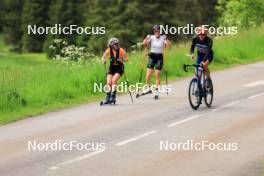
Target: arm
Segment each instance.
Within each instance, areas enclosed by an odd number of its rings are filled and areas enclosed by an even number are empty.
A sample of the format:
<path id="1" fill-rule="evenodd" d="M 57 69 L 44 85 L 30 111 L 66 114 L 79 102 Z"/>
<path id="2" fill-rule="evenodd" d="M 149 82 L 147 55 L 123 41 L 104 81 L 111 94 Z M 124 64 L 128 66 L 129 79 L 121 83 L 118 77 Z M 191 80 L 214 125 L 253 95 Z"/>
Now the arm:
<path id="1" fill-rule="evenodd" d="M 171 43 L 167 37 L 166 38 L 164 44 L 166 45 L 163 47 L 170 48 L 171 48 Z"/>
<path id="2" fill-rule="evenodd" d="M 195 43 L 195 38 L 193 38 L 190 50 L 191 58 L 194 59 L 194 52 L 196 41 Z"/>
<path id="3" fill-rule="evenodd" d="M 123 56 L 123 61 L 127 62 L 128 61 L 128 57 L 125 50 L 122 51 L 124 51 Z"/>
<path id="4" fill-rule="evenodd" d="M 143 44 L 146 48 L 148 46 L 151 40 L 151 36 L 149 35 L 147 35 L 145 39 L 143 40 Z"/>
<path id="5" fill-rule="evenodd" d="M 203 59 L 204 61 L 207 60 L 208 55 L 212 48 L 213 42 L 209 37 L 208 39 L 207 46 L 207 50 L 205 55 Z"/>
<path id="6" fill-rule="evenodd" d="M 193 38 L 190 50 L 190 54 L 194 54 L 194 50 L 196 42 L 195 43 L 195 38 Z"/>
<path id="7" fill-rule="evenodd" d="M 163 49 L 163 63 L 165 66 L 166 60 L 166 46 L 164 46 Z M 164 45 L 165 45 L 165 44 L 164 43 Z"/>
<path id="8" fill-rule="evenodd" d="M 109 55 L 109 50 L 107 49 L 104 53 L 101 59 L 102 63 L 102 64 L 106 64 L 106 57 L 110 56 Z"/>
<path id="9" fill-rule="evenodd" d="M 166 37 L 164 42 L 163 53 L 164 57 L 163 60 L 165 66 L 166 60 L 166 50 L 169 46 L 170 48 L 170 43 L 166 36 L 164 37 Z"/>
<path id="10" fill-rule="evenodd" d="M 128 61 L 128 57 L 125 50 L 122 48 L 120 48 L 120 54 L 118 60 L 118 61 L 123 62 L 124 62 Z"/>

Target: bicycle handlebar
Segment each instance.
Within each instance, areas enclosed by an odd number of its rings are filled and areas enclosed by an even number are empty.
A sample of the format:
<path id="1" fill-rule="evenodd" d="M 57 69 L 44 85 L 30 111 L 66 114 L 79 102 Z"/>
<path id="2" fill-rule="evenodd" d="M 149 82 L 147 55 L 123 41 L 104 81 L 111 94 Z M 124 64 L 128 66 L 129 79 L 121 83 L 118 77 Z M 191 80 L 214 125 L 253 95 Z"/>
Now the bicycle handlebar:
<path id="1" fill-rule="evenodd" d="M 188 72 L 187 67 L 195 67 L 202 68 L 203 71 L 204 69 L 203 65 L 193 64 L 184 64 L 183 66 L 183 70 L 186 72 Z"/>

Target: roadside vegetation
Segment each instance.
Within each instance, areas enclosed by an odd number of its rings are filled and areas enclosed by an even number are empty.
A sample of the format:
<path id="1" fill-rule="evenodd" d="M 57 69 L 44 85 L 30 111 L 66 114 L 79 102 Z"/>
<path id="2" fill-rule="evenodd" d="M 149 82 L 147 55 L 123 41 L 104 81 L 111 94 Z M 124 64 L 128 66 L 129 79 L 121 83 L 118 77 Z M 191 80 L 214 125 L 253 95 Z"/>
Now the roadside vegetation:
<path id="1" fill-rule="evenodd" d="M 0 36 L 0 124 L 11 122 L 30 116 L 38 115 L 45 112 L 52 111 L 86 102 L 94 101 L 103 97 L 104 93 L 94 93 L 93 88 L 94 82 L 105 82 L 105 67 L 100 63 L 100 59 L 96 58 L 93 62 L 85 63 L 71 62 L 63 62 L 56 60 L 47 59 L 46 54 L 18 54 L 9 52 L 9 47 L 3 43 L 3 36 Z M 217 70 L 238 65 L 264 60 L 264 26 L 255 29 L 239 30 L 239 35 L 216 37 L 214 39 L 214 50 L 215 54 L 214 61 L 210 69 Z M 190 43 L 180 43 L 167 50 L 167 60 L 164 68 L 168 70 L 168 75 L 170 80 L 174 80 L 192 74 L 183 72 L 182 65 L 185 63 L 191 63 L 193 62 L 188 55 L 189 51 Z M 141 66 L 143 59 L 142 51 L 138 51 L 129 53 L 129 61 L 126 65 L 126 72 L 129 79 L 130 83 L 137 83 L 140 74 Z M 163 73 L 163 80 L 165 80 L 165 76 Z"/>

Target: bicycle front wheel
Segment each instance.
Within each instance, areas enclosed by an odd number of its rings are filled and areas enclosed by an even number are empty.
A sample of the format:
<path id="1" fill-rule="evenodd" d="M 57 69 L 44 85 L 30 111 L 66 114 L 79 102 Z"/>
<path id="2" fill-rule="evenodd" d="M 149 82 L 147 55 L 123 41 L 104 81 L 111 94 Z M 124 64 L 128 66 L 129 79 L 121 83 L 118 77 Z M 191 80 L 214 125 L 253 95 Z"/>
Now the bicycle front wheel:
<path id="1" fill-rule="evenodd" d="M 204 98 L 205 99 L 205 103 L 207 107 L 211 107 L 213 100 L 213 92 L 214 94 L 213 88 L 213 84 L 211 81 L 209 88 L 206 88 L 206 94 Z"/>
<path id="2" fill-rule="evenodd" d="M 189 85 L 188 98 L 189 96 L 189 102 L 191 106 L 194 110 L 197 110 L 199 107 L 201 103 L 202 98 L 201 95 L 198 85 L 197 79 L 193 78 L 195 79 L 192 79 Z"/>

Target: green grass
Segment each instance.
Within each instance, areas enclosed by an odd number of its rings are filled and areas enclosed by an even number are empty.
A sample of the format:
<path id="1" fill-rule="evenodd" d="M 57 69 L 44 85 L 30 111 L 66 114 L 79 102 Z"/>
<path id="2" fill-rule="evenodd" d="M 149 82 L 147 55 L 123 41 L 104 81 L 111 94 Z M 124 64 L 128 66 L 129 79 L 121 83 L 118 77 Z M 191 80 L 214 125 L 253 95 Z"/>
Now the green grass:
<path id="1" fill-rule="evenodd" d="M 264 176 L 264 158 L 261 162 L 261 165 L 260 176 Z"/>
<path id="2" fill-rule="evenodd" d="M 0 36 L 0 124 L 3 124 L 25 118 L 25 117 L 37 115 L 45 112 L 52 111 L 86 102 L 93 101 L 103 97 L 105 94 L 93 93 L 93 82 L 104 82 L 105 72 L 104 68 L 100 63 L 96 63 L 79 66 L 67 65 L 64 63 L 47 60 L 46 54 L 17 54 L 8 52 L 9 48 L 2 41 L 2 36 Z M 216 70 L 243 64 L 259 61 L 264 59 L 264 26 L 258 29 L 254 29 L 242 32 L 235 36 L 226 36 L 214 39 L 214 45 L 215 59 L 210 69 Z M 173 80 L 192 74 L 186 73 L 182 70 L 182 63 L 193 63 L 187 55 L 190 43 L 172 46 L 172 49 L 167 51 L 167 61 L 165 67 L 167 67 L 169 79 Z M 141 68 L 141 63 L 143 59 L 141 51 L 128 56 L 130 61 L 126 64 L 126 72 L 131 83 L 137 83 Z M 164 81 L 164 73 L 162 77 Z"/>

